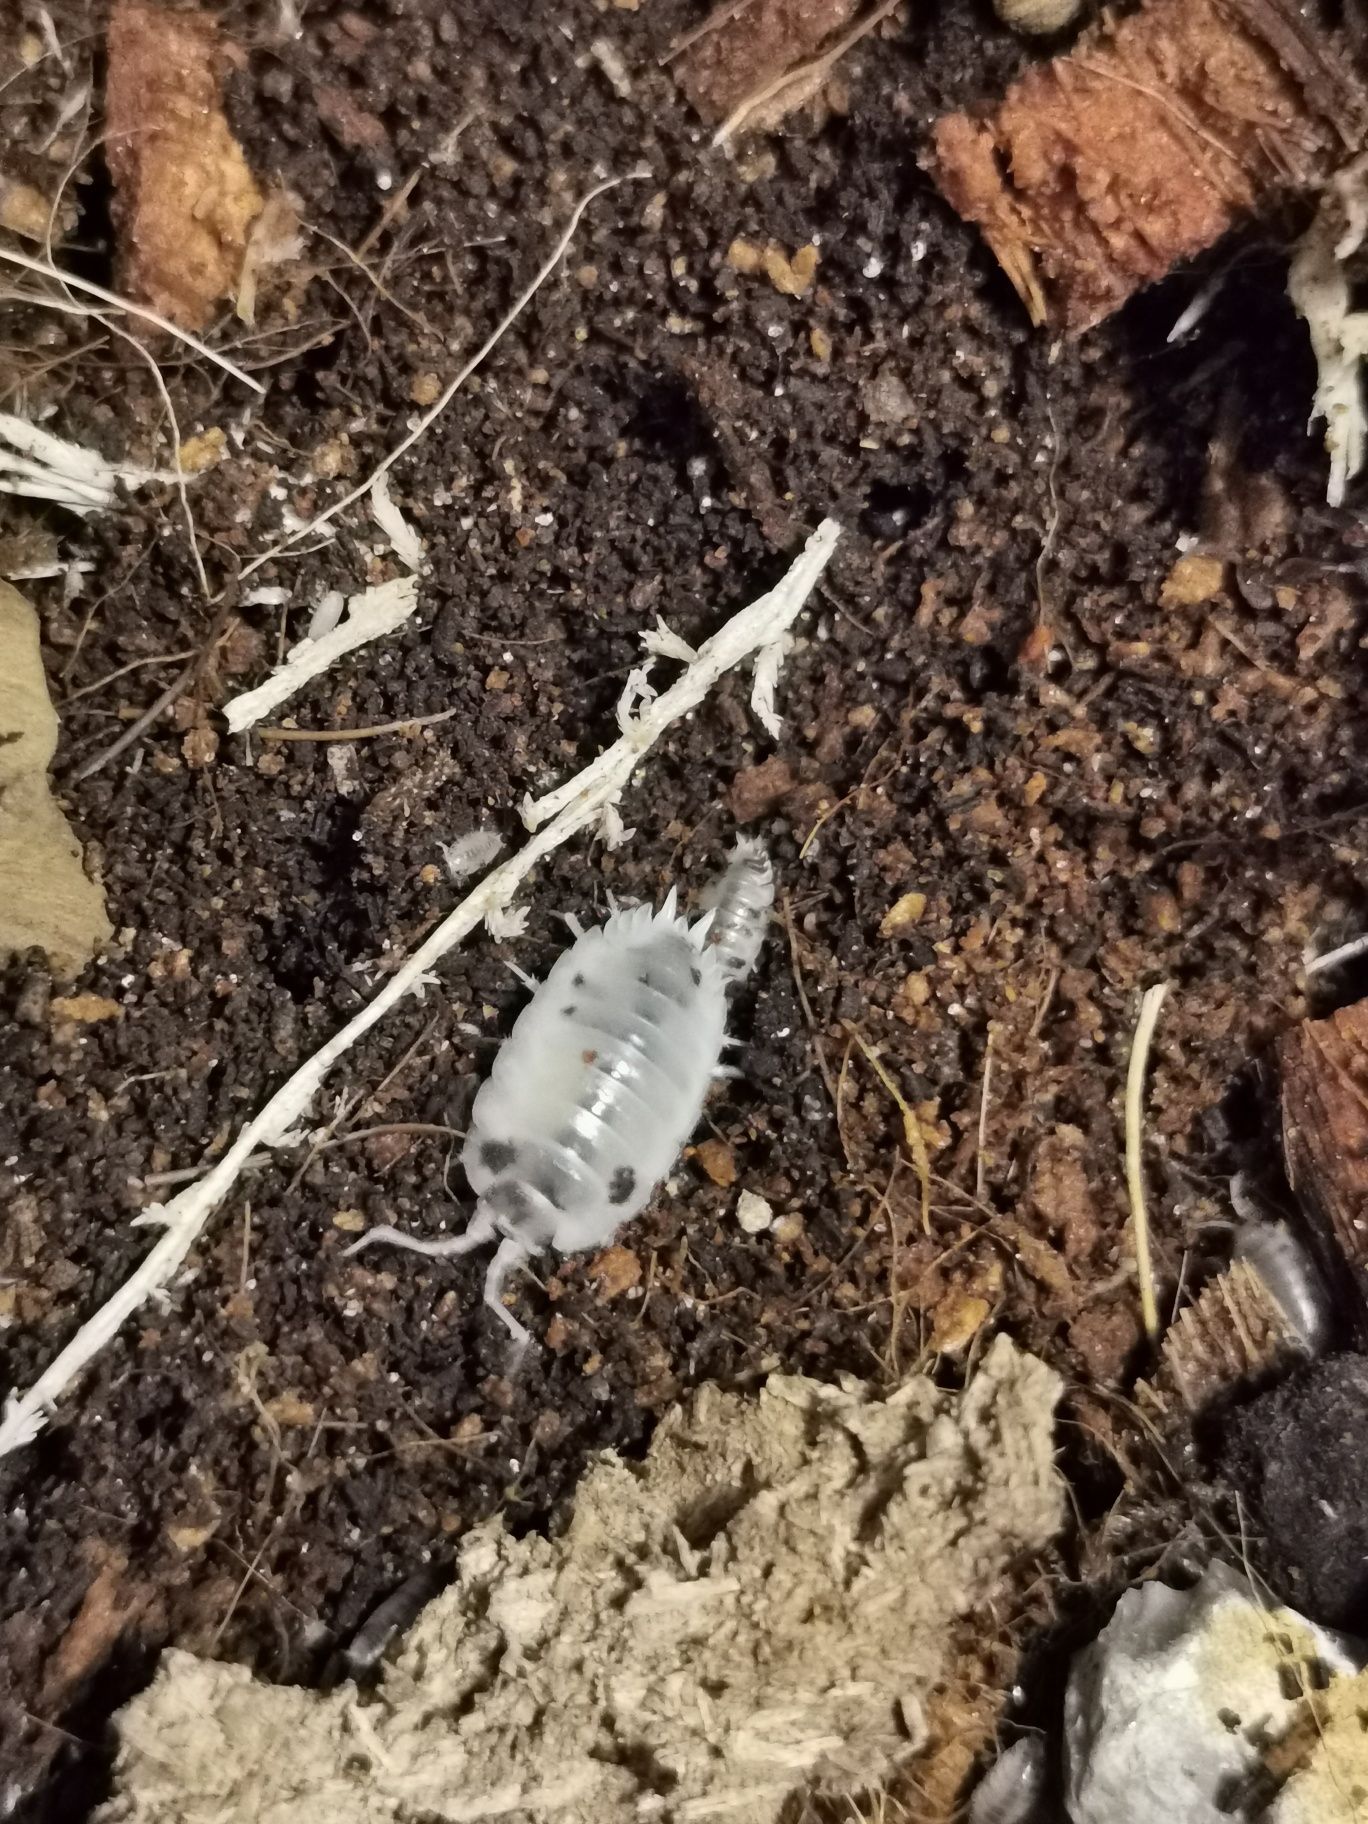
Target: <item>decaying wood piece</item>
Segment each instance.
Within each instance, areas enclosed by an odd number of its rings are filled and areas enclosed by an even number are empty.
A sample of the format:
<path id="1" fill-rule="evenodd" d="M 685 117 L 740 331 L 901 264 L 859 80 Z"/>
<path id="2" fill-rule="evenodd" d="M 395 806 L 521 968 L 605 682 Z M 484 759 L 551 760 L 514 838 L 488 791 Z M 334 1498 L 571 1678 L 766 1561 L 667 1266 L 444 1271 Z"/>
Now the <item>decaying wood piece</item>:
<path id="1" fill-rule="evenodd" d="M 1138 1403 L 1170 1420 L 1197 1413 L 1237 1385 L 1270 1377 L 1288 1367 L 1305 1354 L 1291 1321 L 1257 1272 L 1246 1261 L 1238 1261 L 1206 1285 L 1191 1306 L 1184 1310 L 1165 1335 L 1155 1377 L 1137 1388 Z"/>
<path id="2" fill-rule="evenodd" d="M 365 1701 L 349 1683 L 328 1694 L 256 1682 L 247 1669 L 168 1650 L 151 1687 L 120 1712 L 114 1790 L 99 1824 L 285 1824 L 304 1817 L 349 1824 L 422 1818 L 436 1824 L 502 1819 L 547 1824 L 780 1824 L 822 1794 L 833 1816 L 851 1816 L 854 1797 L 903 1773 L 922 1791 L 917 1756 L 935 1694 L 969 1669 L 954 1651 L 959 1634 L 990 1635 L 1060 1526 L 1064 1505 L 1054 1454 L 1055 1373 L 998 1336 L 961 1395 L 915 1377 L 885 1396 L 848 1377 L 840 1386 L 775 1375 L 753 1396 L 705 1387 L 663 1418 L 642 1464 L 603 1454 L 588 1468 L 561 1536 L 511 1536 L 497 1519 L 465 1534 L 451 1586 L 427 1605 Z"/>
<path id="3" fill-rule="evenodd" d="M 689 101 L 703 118 L 714 124 L 725 121 L 750 98 L 809 61 L 852 23 L 860 9 L 860 0 L 721 0 L 678 60 L 675 73 Z M 748 116 L 748 126 L 765 131 L 811 98 L 827 74 L 825 69 L 810 82 L 786 83 Z"/>
<path id="4" fill-rule="evenodd" d="M 1305 1213 L 1322 1242 L 1337 1248 L 1349 1265 L 1361 1324 L 1368 1320 L 1368 1000 L 1340 1009 L 1323 1021 L 1306 1021 L 1289 1034 L 1281 1047 L 1284 1157 L 1289 1180 Z"/>
<path id="5" fill-rule="evenodd" d="M 1027 70 L 991 113 L 943 116 L 934 129 L 933 172 L 942 191 L 961 215 L 978 224 L 1035 322 L 1078 333 L 1105 318 L 1135 292 L 1216 242 L 1231 226 L 1286 196 L 1316 187 L 1363 142 L 1368 123 L 1368 99 L 1340 40 L 1316 27 L 1294 0 L 1153 0 L 1142 11 L 1087 32 L 1068 55 Z"/>
<path id="6" fill-rule="evenodd" d="M 222 47 L 213 18 L 196 11 L 167 11 L 132 0 L 120 0 L 111 14 L 108 37 L 106 154 L 114 187 L 114 213 L 119 232 L 120 283 L 128 293 L 186 329 L 204 328 L 219 300 L 236 296 L 250 229 L 265 203 L 223 111 L 219 65 Z"/>

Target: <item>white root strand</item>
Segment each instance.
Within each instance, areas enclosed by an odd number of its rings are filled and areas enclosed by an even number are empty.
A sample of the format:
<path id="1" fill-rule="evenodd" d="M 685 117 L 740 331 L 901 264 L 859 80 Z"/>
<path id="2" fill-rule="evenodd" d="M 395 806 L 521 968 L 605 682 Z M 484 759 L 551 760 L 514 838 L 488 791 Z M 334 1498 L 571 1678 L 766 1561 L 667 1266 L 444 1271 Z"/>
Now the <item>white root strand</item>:
<path id="1" fill-rule="evenodd" d="M 648 705 L 622 738 L 571 781 L 524 812 L 539 826 L 519 851 L 495 869 L 443 920 L 364 1008 L 276 1091 L 213 1167 L 166 1204 L 147 1208 L 136 1222 L 165 1225 L 159 1241 L 119 1289 L 94 1313 L 27 1391 L 10 1394 L 0 1424 L 0 1457 L 20 1448 L 40 1433 L 55 1403 L 136 1310 L 166 1288 L 212 1216 L 260 1148 L 275 1145 L 299 1123 L 330 1070 L 391 1009 L 430 978 L 433 967 L 485 919 L 504 910 L 535 865 L 580 830 L 596 822 L 606 804 L 622 791 L 642 758 L 673 723 L 696 709 L 722 674 L 787 634 L 828 562 L 841 530 L 835 521 L 824 520 L 779 585 L 733 617 L 704 646 L 676 683 Z"/>
<path id="2" fill-rule="evenodd" d="M 824 520 L 776 587 L 733 618 L 700 647 L 694 660 L 671 687 L 644 706 L 616 742 L 570 782 L 536 800 L 526 800 L 522 812 L 524 824 L 533 830 L 578 804 L 590 802 L 596 811 L 619 795 L 639 760 L 671 723 L 698 707 L 719 677 L 753 653 L 759 654 L 782 641 L 827 564 L 841 529 L 835 521 Z"/>
<path id="3" fill-rule="evenodd" d="M 348 600 L 346 617 L 320 636 L 313 637 L 312 632 L 290 650 L 284 664 L 271 673 L 262 684 L 229 700 L 222 709 L 231 733 L 243 732 L 346 654 L 371 641 L 395 631 L 409 619 L 418 607 L 417 584 L 411 574 L 365 590 Z"/>

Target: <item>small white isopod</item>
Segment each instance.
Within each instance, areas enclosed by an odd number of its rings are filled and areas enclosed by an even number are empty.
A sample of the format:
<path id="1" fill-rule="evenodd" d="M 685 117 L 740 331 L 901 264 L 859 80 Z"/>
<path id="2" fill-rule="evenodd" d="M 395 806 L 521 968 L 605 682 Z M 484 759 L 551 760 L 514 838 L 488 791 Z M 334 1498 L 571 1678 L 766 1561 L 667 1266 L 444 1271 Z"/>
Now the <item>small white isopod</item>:
<path id="1" fill-rule="evenodd" d="M 696 1125 L 723 1046 L 729 978 L 725 955 L 708 941 L 715 913 L 690 925 L 677 914 L 673 889 L 658 913 L 645 906 L 613 913 L 602 926 L 577 933 L 520 1015 L 475 1098 L 461 1159 L 478 1202 L 463 1234 L 438 1241 L 420 1240 L 390 1226 L 375 1227 L 347 1253 L 383 1241 L 429 1256 L 458 1255 L 496 1239 L 500 1242 L 485 1278 L 484 1299 L 521 1345 L 529 1334 L 500 1300 L 504 1283 L 517 1264 L 549 1247 L 564 1255 L 603 1245 L 646 1205 Z"/>
<path id="2" fill-rule="evenodd" d="M 1005 1750 L 979 1783 L 970 1802 L 969 1824 L 1033 1824 L 1038 1817 L 1046 1770 L 1044 1747 L 1039 1738 L 1027 1736 L 1020 1739 Z"/>
<path id="3" fill-rule="evenodd" d="M 1330 1296 L 1307 1248 L 1283 1221 L 1245 1220 L 1235 1233 L 1234 1258 L 1250 1264 L 1285 1315 L 1306 1353 L 1313 1357 L 1325 1352 L 1335 1325 Z"/>
<path id="4" fill-rule="evenodd" d="M 750 975 L 764 942 L 775 897 L 775 878 L 772 864 L 762 843 L 754 838 L 739 838 L 728 866 L 701 898 L 701 907 L 714 913 L 707 939 L 731 987 L 738 985 Z"/>

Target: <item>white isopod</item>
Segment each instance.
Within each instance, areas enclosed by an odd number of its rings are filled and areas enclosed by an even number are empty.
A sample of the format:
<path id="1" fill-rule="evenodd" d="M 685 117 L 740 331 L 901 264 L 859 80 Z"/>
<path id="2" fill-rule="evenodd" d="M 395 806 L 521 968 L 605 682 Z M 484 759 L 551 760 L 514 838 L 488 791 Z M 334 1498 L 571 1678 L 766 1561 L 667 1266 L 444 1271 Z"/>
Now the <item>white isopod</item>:
<path id="1" fill-rule="evenodd" d="M 1284 1314 L 1307 1354 L 1314 1357 L 1323 1353 L 1328 1345 L 1334 1328 L 1333 1311 L 1327 1289 L 1306 1247 L 1283 1221 L 1245 1220 L 1236 1232 L 1233 1258 L 1247 1262 L 1255 1271 Z"/>
<path id="2" fill-rule="evenodd" d="M 739 838 L 727 869 L 702 896 L 701 905 L 714 913 L 707 940 L 731 986 L 737 985 L 750 975 L 764 942 L 775 897 L 775 880 L 772 864 L 762 843 L 752 838 Z"/>
<path id="3" fill-rule="evenodd" d="M 1046 1770 L 1044 1746 L 1037 1737 L 1023 1737 L 1003 1752 L 975 1789 L 969 1808 L 969 1824 L 1033 1824 L 1038 1817 Z"/>
<path id="4" fill-rule="evenodd" d="M 519 1262 L 550 1247 L 565 1255 L 601 1245 L 645 1206 L 697 1123 L 724 1042 L 728 977 L 721 953 L 708 942 L 711 918 L 689 925 L 677 915 L 673 890 L 658 913 L 645 906 L 613 913 L 603 926 L 577 933 L 517 1020 L 475 1099 L 462 1160 L 478 1201 L 464 1234 L 439 1241 L 419 1240 L 387 1225 L 371 1231 L 347 1253 L 383 1240 L 431 1257 L 460 1254 L 500 1238 L 485 1280 L 485 1300 L 521 1344 L 529 1334 L 500 1301 L 505 1280 Z"/>

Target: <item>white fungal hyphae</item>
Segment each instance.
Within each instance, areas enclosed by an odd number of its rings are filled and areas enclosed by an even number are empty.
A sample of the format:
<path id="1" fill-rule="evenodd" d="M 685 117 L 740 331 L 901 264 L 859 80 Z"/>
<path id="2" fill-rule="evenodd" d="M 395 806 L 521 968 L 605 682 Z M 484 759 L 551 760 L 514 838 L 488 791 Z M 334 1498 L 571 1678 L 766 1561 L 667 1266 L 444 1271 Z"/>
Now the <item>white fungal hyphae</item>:
<path id="1" fill-rule="evenodd" d="M 564 1255 L 604 1244 L 646 1205 L 696 1125 L 724 1040 L 727 980 L 719 956 L 707 943 L 708 919 L 690 926 L 677 916 L 673 891 L 658 913 L 645 906 L 614 913 L 603 926 L 586 931 L 563 953 L 518 1019 L 475 1099 L 462 1161 L 478 1202 L 465 1233 L 442 1241 L 420 1241 L 390 1227 L 376 1228 L 348 1253 L 380 1240 L 434 1256 L 460 1254 L 499 1238 L 485 1282 L 485 1300 L 521 1343 L 529 1334 L 500 1301 L 506 1277 L 521 1261 L 550 1247 Z"/>
<path id="2" fill-rule="evenodd" d="M 1248 1263 L 1272 1295 L 1309 1355 L 1318 1356 L 1327 1346 L 1333 1326 L 1333 1314 L 1328 1293 L 1307 1249 L 1284 1222 L 1246 1219 L 1237 1230 L 1233 1256 Z"/>
<path id="3" fill-rule="evenodd" d="M 772 864 L 762 843 L 752 838 L 739 838 L 728 867 L 704 894 L 700 903 L 713 914 L 707 940 L 730 986 L 741 983 L 750 974 L 764 942 L 775 897 L 775 882 Z"/>

